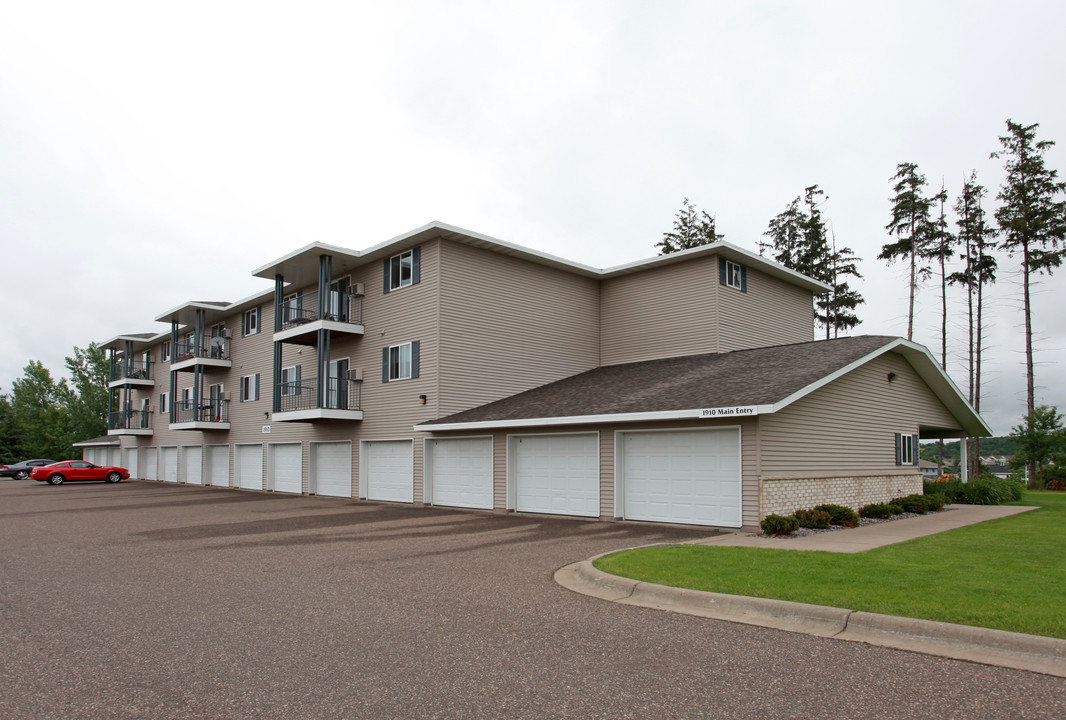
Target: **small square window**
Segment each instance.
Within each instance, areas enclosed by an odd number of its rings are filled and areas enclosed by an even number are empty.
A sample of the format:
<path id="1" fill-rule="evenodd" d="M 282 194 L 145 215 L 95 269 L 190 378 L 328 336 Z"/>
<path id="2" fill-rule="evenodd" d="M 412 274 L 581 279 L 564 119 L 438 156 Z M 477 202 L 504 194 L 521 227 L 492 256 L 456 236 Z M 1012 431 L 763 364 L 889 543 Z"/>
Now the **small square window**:
<path id="1" fill-rule="evenodd" d="M 389 372 L 388 377 L 389 381 L 412 378 L 412 362 L 411 343 L 389 347 Z"/>
<path id="2" fill-rule="evenodd" d="M 258 373 L 250 376 L 242 376 L 240 379 L 240 403 L 259 400 L 259 380 L 260 376 Z"/>
<path id="3" fill-rule="evenodd" d="M 390 259 L 390 290 L 394 290 L 398 288 L 408 286 L 413 283 L 413 268 L 414 264 L 413 251 L 407 251 Z"/>
<path id="4" fill-rule="evenodd" d="M 256 334 L 260 331 L 259 322 L 259 317 L 260 309 L 257 307 L 244 312 L 242 318 L 242 337 Z"/>
<path id="5" fill-rule="evenodd" d="M 743 275 L 742 268 L 739 264 L 726 260 L 726 285 L 739 290 L 743 289 Z"/>

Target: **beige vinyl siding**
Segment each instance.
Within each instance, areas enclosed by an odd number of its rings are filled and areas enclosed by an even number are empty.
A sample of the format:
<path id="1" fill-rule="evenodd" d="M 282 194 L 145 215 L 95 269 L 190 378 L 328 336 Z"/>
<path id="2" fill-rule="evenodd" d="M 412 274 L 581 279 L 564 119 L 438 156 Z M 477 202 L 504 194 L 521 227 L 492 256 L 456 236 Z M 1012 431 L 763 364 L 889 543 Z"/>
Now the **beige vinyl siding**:
<path id="1" fill-rule="evenodd" d="M 719 352 L 804 342 L 814 340 L 813 297 L 811 292 L 774 278 L 753 268 L 747 267 L 747 292 L 719 284 L 716 270 L 714 286 L 718 296 Z"/>
<path id="2" fill-rule="evenodd" d="M 716 258 L 711 256 L 604 280 L 601 285 L 600 316 L 601 364 L 608 365 L 684 355 L 719 352 L 717 291 L 718 281 Z"/>
<path id="3" fill-rule="evenodd" d="M 917 468 L 895 466 L 895 433 L 918 433 L 921 427 L 955 429 L 958 424 L 904 358 L 896 353 L 886 353 L 776 413 L 758 417 L 762 460 L 761 473 L 764 478 L 871 475 L 915 472 Z M 891 371 L 897 375 L 891 383 L 886 378 Z"/>
<path id="4" fill-rule="evenodd" d="M 599 363 L 599 324 L 598 281 L 450 241 L 442 241 L 439 305 L 439 363 L 447 372 L 440 374 L 439 411 L 442 416 L 470 408 L 592 369 Z"/>

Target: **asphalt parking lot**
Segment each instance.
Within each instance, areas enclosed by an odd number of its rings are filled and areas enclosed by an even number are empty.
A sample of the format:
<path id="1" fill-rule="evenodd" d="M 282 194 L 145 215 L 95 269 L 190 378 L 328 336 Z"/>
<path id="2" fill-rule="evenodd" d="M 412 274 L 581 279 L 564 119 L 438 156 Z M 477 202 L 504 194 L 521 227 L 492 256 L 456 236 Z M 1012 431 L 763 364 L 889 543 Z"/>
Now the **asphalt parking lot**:
<path id="1" fill-rule="evenodd" d="M 694 538 L 699 532 L 647 526 L 412 508 L 141 482 L 52 486 L 30 481 L 0 480 L 0 718 L 901 718 L 1066 717 L 1066 683 L 1063 679 L 609 603 L 572 593 L 552 582 L 553 571 L 564 565 L 607 550 Z"/>

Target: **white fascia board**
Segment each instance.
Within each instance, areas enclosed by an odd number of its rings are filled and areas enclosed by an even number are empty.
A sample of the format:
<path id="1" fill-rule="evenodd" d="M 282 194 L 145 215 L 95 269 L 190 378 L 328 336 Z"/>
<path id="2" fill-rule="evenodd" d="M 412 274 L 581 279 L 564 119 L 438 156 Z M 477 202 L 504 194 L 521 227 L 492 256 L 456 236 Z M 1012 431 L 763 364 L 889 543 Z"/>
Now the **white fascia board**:
<path id="1" fill-rule="evenodd" d="M 312 242 L 266 264 L 252 271 L 251 275 L 272 280 L 275 274 L 274 268 L 307 253 L 321 254 L 325 253 L 333 255 L 347 255 L 357 258 L 365 253 L 350 249 L 319 242 Z"/>
<path id="2" fill-rule="evenodd" d="M 573 416 L 515 419 L 490 421 L 447 423 L 424 423 L 413 426 L 415 432 L 438 432 L 458 430 L 478 430 L 541 426 L 557 426 L 614 423 L 622 422 L 627 423 L 673 420 L 712 419 L 704 414 L 707 409 L 699 408 L 676 410 Z M 769 405 L 751 406 L 752 411 L 743 416 L 752 416 L 773 412 L 773 406 Z M 722 414 L 720 417 L 737 417 Z"/>

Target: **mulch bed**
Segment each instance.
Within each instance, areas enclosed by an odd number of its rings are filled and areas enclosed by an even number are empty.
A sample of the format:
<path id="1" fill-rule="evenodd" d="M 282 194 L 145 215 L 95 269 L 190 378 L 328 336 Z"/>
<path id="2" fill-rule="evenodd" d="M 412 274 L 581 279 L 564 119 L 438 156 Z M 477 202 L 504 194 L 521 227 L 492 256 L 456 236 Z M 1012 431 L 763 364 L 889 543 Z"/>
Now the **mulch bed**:
<path id="1" fill-rule="evenodd" d="M 851 529 L 846 527 L 834 525 L 827 529 L 800 528 L 793 532 L 787 535 L 782 535 L 779 537 L 802 537 L 819 534 Z M 905 512 L 884 519 L 870 518 L 861 518 L 858 527 L 873 525 L 909 518 L 922 516 L 922 513 L 911 513 Z M 754 536 L 767 538 L 772 536 L 766 533 L 760 532 Z M 939 512 L 949 511 L 949 508 L 945 508 Z"/>

